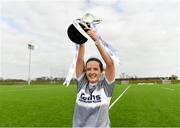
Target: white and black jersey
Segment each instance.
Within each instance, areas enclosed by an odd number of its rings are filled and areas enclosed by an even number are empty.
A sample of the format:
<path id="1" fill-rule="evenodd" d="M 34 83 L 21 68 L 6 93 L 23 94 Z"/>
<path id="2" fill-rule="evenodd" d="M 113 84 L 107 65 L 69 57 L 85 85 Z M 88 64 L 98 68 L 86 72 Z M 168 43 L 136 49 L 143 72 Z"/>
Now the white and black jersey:
<path id="1" fill-rule="evenodd" d="M 105 77 L 102 78 L 97 84 L 98 85 L 93 85 L 93 86 L 89 83 L 85 74 L 83 74 L 77 81 L 77 94 L 76 103 L 73 120 L 73 127 L 110 127 L 109 112 L 109 106 L 113 90 L 114 86 L 114 81 L 110 83 L 109 83 Z"/>

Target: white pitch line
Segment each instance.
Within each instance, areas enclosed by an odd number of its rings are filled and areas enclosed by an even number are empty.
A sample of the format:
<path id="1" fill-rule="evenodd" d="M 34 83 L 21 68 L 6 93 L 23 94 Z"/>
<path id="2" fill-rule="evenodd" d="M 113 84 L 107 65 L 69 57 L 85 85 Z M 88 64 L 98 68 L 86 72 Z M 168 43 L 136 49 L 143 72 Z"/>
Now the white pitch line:
<path id="1" fill-rule="evenodd" d="M 112 107 L 122 96 L 128 89 L 131 85 L 129 85 L 119 96 L 109 107 L 110 110 Z"/>
<path id="2" fill-rule="evenodd" d="M 174 91 L 174 89 L 163 87 L 162 88 L 167 90 Z"/>

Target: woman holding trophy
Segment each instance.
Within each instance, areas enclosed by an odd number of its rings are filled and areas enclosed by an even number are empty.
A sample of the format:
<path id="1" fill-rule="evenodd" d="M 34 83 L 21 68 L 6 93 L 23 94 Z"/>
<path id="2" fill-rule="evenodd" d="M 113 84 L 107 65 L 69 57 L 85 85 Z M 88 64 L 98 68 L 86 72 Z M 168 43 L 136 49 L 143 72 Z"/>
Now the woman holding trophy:
<path id="1" fill-rule="evenodd" d="M 78 21 L 78 26 L 82 27 L 78 29 L 77 24 L 73 24 L 69 27 L 68 31 L 68 35 L 70 39 L 74 42 L 79 45 L 79 50 L 77 56 L 76 65 L 75 70 L 76 68 L 77 86 L 77 95 L 75 108 L 74 112 L 73 123 L 73 127 L 110 127 L 109 113 L 109 109 L 110 101 L 113 91 L 115 78 L 115 66 L 114 62 L 112 58 L 103 45 L 101 38 L 98 35 L 93 29 L 91 26 L 94 23 L 100 21 L 98 20 L 94 20 L 94 19 L 92 15 L 88 13 L 83 18 Z M 103 69 L 103 65 L 101 61 L 97 58 L 89 58 L 86 62 L 85 64 L 84 60 L 85 48 L 85 43 L 80 41 L 87 41 L 87 34 L 94 42 L 94 43 L 106 65 L 106 69 Z M 77 30 L 72 30 L 75 29 Z M 82 31 L 83 28 L 83 33 Z M 77 33 L 78 30 L 78 35 Z"/>

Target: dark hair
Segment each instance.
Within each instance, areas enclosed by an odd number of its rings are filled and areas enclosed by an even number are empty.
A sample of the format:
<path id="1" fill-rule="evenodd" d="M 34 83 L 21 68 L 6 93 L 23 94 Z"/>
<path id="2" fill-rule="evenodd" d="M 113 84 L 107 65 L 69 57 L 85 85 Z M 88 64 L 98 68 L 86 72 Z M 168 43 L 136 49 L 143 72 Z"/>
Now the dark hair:
<path id="1" fill-rule="evenodd" d="M 89 58 L 86 62 L 86 67 L 87 65 L 87 63 L 91 61 L 95 61 L 99 63 L 99 66 L 102 73 L 103 69 L 103 65 L 101 61 L 100 60 L 100 59 L 92 57 L 93 58 Z"/>

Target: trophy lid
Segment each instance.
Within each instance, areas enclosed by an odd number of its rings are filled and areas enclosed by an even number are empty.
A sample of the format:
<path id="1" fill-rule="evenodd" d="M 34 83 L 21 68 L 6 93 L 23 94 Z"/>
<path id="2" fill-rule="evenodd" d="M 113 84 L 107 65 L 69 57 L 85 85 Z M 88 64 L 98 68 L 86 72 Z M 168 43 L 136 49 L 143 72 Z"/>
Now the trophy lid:
<path id="1" fill-rule="evenodd" d="M 89 13 L 87 13 L 82 17 L 82 21 L 89 24 L 90 24 L 91 22 L 92 24 L 95 19 L 93 15 Z"/>

